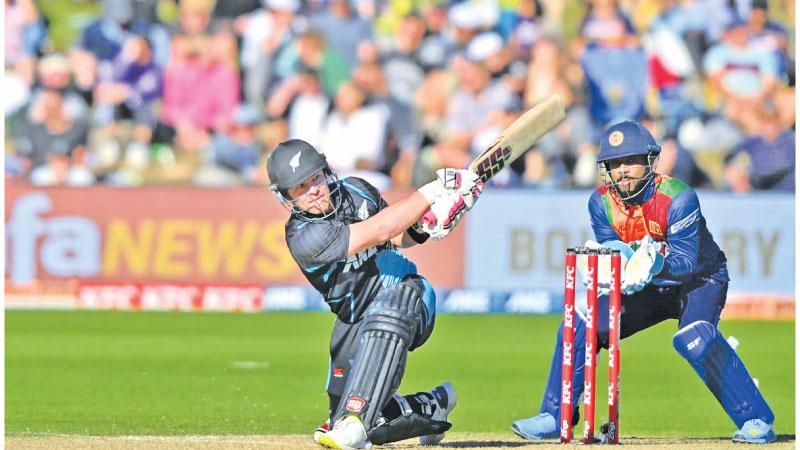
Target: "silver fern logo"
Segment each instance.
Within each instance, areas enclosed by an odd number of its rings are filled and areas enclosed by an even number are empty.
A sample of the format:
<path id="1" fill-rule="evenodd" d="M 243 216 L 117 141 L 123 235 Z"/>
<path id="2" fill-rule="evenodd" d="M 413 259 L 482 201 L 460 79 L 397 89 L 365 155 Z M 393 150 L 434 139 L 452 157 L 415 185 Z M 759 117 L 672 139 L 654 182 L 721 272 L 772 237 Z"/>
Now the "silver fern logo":
<path id="1" fill-rule="evenodd" d="M 366 220 L 369 216 L 369 212 L 367 202 L 368 201 L 364 200 L 358 210 L 357 214 L 358 218 L 362 220 Z"/>
<path id="2" fill-rule="evenodd" d="M 292 172 L 295 173 L 296 169 L 300 166 L 300 161 L 301 151 L 298 151 L 290 160 L 288 165 L 292 168 Z"/>

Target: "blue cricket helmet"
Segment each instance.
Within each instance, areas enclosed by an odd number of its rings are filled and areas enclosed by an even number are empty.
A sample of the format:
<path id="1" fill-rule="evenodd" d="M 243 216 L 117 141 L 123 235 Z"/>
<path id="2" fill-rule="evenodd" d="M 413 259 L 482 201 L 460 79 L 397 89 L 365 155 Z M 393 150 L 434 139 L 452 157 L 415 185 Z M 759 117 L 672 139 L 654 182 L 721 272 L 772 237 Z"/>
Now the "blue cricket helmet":
<path id="1" fill-rule="evenodd" d="M 636 122 L 627 120 L 613 125 L 606 129 L 600 143 L 600 150 L 597 156 L 597 162 L 600 163 L 613 159 L 636 155 L 658 155 L 661 149 L 649 131 L 643 126 Z"/>

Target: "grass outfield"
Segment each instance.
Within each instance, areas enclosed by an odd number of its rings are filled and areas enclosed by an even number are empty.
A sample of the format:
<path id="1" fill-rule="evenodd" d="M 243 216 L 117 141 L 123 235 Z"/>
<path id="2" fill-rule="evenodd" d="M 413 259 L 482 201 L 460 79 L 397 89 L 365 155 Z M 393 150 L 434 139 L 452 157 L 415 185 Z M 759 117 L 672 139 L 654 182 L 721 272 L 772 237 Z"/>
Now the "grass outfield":
<path id="1" fill-rule="evenodd" d="M 6 311 L 5 431 L 7 436 L 45 435 L 142 436 L 192 435 L 309 435 L 327 414 L 327 397 L 324 392 L 327 363 L 327 341 L 334 316 L 324 313 L 227 314 L 57 311 L 10 311 Z M 401 392 L 427 389 L 448 378 L 459 391 L 459 405 L 451 416 L 455 433 L 496 433 L 514 440 L 508 428 L 514 419 L 532 415 L 538 406 L 548 368 L 557 316 L 441 315 L 431 341 L 411 355 Z M 716 401 L 670 344 L 677 323 L 672 320 L 625 340 L 622 346 L 621 435 L 675 438 L 728 438 L 735 429 Z M 739 351 L 778 417 L 774 428 L 784 441 L 794 436 L 795 322 L 726 321 L 721 328 L 741 341 Z M 598 372 L 598 424 L 604 419 L 605 365 Z"/>

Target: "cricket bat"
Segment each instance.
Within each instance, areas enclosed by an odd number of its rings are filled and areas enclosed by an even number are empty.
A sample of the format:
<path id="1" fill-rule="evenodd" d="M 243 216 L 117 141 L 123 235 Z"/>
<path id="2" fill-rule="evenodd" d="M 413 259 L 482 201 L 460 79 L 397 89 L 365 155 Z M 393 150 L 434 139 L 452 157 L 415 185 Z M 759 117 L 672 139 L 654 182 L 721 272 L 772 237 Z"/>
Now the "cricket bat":
<path id="1" fill-rule="evenodd" d="M 508 165 L 524 154 L 538 142 L 541 138 L 564 120 L 565 116 L 565 108 L 563 102 L 558 95 L 552 94 L 544 100 L 532 107 L 505 129 L 492 145 L 471 162 L 468 168 L 479 176 L 480 180 L 486 182 Z"/>
<path id="2" fill-rule="evenodd" d="M 479 176 L 479 179 L 485 183 L 495 175 L 530 149 L 546 134 L 563 121 L 565 117 L 565 106 L 558 95 L 553 94 L 534 106 L 517 119 L 503 131 L 493 143 L 468 165 L 468 169 Z M 429 210 L 423 217 L 423 223 L 433 227 L 437 222 L 435 214 Z"/>

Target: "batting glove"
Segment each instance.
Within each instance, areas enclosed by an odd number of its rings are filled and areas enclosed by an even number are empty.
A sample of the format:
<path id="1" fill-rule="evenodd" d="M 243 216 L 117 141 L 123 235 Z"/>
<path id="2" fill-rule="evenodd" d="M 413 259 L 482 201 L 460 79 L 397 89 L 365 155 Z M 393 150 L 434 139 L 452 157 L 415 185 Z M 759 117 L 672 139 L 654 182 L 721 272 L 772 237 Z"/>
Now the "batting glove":
<path id="1" fill-rule="evenodd" d="M 437 170 L 437 177 L 442 183 L 446 189 L 456 191 L 464 200 L 467 210 L 471 209 L 482 191 L 484 185 L 475 172 L 465 169 L 444 168 Z"/>
<path id="2" fill-rule="evenodd" d="M 422 219 L 424 231 L 430 235 L 432 239 L 437 240 L 444 239 L 455 227 L 463 217 L 467 209 L 463 198 L 456 191 L 449 191 L 437 198 L 431 206 L 430 210 L 424 215 Z"/>

